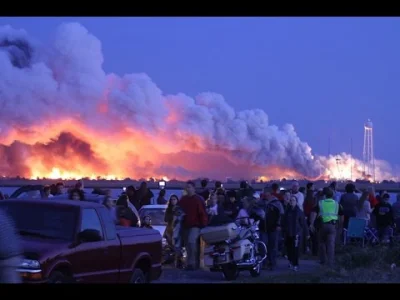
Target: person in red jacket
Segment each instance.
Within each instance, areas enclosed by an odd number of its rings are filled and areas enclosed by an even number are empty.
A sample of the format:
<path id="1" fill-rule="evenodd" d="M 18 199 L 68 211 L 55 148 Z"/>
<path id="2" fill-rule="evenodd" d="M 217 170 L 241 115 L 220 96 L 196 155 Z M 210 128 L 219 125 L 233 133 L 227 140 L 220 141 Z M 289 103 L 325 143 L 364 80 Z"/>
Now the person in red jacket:
<path id="1" fill-rule="evenodd" d="M 373 208 L 380 202 L 376 199 L 375 192 L 375 191 L 373 186 L 369 186 L 371 187 L 368 187 L 369 196 L 368 197 L 369 203 L 370 201 L 371 208 Z"/>
<path id="2" fill-rule="evenodd" d="M 179 205 L 182 210 L 185 214 L 185 217 L 183 223 L 183 239 L 187 254 L 187 270 L 196 270 L 199 266 L 198 258 L 200 257 L 199 253 L 200 249 L 200 230 L 206 226 L 208 222 L 208 217 L 203 199 L 198 195 L 196 193 L 195 188 L 195 184 L 189 180 L 186 185 L 186 190 L 187 194 L 180 199 Z"/>

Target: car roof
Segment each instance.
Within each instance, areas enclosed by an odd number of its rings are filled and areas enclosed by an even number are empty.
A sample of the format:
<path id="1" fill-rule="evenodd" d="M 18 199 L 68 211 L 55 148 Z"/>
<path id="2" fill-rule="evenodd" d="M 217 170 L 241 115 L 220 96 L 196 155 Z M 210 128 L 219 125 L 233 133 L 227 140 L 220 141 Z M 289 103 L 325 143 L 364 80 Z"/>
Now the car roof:
<path id="1" fill-rule="evenodd" d="M 96 200 L 101 199 L 101 200 L 105 199 L 105 197 L 104 195 L 92 194 L 84 193 L 85 200 Z M 68 193 L 63 193 L 65 194 L 57 195 L 56 195 L 50 198 L 51 199 L 55 199 L 53 200 L 60 199 L 68 199 L 69 195 Z"/>
<path id="2" fill-rule="evenodd" d="M 51 198 L 47 199 L 30 199 L 22 198 L 20 199 L 9 199 L 0 201 L 0 206 L 3 205 L 10 203 L 20 203 L 35 204 L 49 206 L 55 205 L 64 206 L 74 207 L 91 208 L 96 208 L 105 207 L 101 204 L 89 201 L 78 201 L 63 199 L 55 199 Z"/>
<path id="3" fill-rule="evenodd" d="M 167 205 L 145 205 L 140 208 L 141 209 L 166 209 L 167 207 Z"/>

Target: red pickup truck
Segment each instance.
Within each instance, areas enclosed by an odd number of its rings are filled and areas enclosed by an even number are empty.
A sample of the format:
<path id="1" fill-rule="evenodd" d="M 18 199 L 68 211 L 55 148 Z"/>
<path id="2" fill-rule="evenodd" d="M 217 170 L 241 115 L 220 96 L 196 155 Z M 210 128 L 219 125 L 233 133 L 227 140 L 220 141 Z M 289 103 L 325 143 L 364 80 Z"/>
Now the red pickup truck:
<path id="1" fill-rule="evenodd" d="M 21 239 L 24 257 L 18 271 L 25 282 L 40 283 L 69 283 L 73 282 L 108 283 L 145 283 L 158 279 L 161 275 L 162 245 L 162 238 L 158 230 L 135 228 L 128 228 L 115 226 L 107 209 L 103 205 L 84 201 L 62 200 L 29 200 L 16 199 L 0 201 L 0 208 L 5 210 L 14 220 Z"/>

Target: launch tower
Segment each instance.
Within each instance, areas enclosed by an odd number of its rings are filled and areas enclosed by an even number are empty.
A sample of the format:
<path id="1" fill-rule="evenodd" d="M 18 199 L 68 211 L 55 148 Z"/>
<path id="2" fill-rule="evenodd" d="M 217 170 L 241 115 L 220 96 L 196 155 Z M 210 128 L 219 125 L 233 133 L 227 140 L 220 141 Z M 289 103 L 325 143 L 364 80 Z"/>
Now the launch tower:
<path id="1" fill-rule="evenodd" d="M 374 157 L 373 136 L 373 124 L 372 122 L 369 118 L 366 123 L 364 125 L 364 144 L 363 148 L 364 174 L 367 178 L 371 176 L 374 181 L 375 181 L 375 170 Z"/>

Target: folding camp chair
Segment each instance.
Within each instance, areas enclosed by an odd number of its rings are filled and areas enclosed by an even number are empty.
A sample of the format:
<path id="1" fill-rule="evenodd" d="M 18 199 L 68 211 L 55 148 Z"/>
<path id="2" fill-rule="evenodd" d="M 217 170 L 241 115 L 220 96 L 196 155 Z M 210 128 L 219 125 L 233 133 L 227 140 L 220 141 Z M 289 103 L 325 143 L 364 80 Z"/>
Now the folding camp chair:
<path id="1" fill-rule="evenodd" d="M 381 232 L 377 231 L 378 234 L 377 235 L 380 242 L 380 243 L 387 244 L 392 244 L 394 240 L 394 230 L 393 228 L 388 226 Z"/>
<path id="2" fill-rule="evenodd" d="M 344 239 L 344 245 L 346 245 L 349 241 L 361 241 L 362 245 L 362 247 L 364 247 L 365 241 L 365 235 L 366 221 L 363 219 L 355 218 L 353 217 L 349 219 L 348 227 L 347 229 L 343 229 L 344 231 L 344 235 L 343 233 Z"/>
<path id="3" fill-rule="evenodd" d="M 373 245 L 379 244 L 379 240 L 378 233 L 376 229 L 377 228 L 369 227 L 367 226 L 365 229 L 365 235 L 364 235 L 366 242 L 367 242 Z"/>

